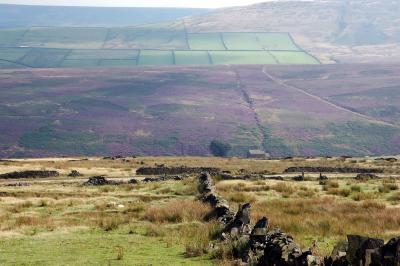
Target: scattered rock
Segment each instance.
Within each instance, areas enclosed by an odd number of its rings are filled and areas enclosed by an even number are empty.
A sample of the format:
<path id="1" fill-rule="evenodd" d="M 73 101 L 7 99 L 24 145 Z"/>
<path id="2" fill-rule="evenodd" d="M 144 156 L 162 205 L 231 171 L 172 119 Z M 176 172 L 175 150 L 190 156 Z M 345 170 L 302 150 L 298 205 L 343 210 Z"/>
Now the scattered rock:
<path id="1" fill-rule="evenodd" d="M 361 173 L 363 174 L 359 174 L 354 178 L 357 180 L 366 180 L 379 179 L 379 176 L 375 175 L 376 174 L 366 173 Z"/>
<path id="2" fill-rule="evenodd" d="M 268 218 L 264 217 L 262 217 L 255 225 L 252 230 L 250 235 L 248 257 L 243 259 L 248 263 L 251 257 L 251 262 L 259 259 L 263 254 L 263 252 L 266 247 L 267 240 L 268 222 Z"/>
<path id="3" fill-rule="evenodd" d="M 94 177 L 90 177 L 84 184 L 84 185 L 93 186 L 112 185 L 117 185 L 122 183 L 120 182 L 112 181 L 108 180 L 103 176 L 92 176 Z"/>
<path id="4" fill-rule="evenodd" d="M 267 180 L 275 180 L 282 181 L 285 179 L 281 176 L 262 176 L 262 179 Z"/>
<path id="5" fill-rule="evenodd" d="M 393 163 L 398 161 L 398 159 L 393 157 L 389 157 L 391 158 L 378 158 L 374 160 L 377 161 L 385 161 Z"/>
<path id="6" fill-rule="evenodd" d="M 328 177 L 324 175 L 321 174 L 323 173 L 320 173 L 319 178 L 320 181 L 328 180 Z"/>
<path id="7" fill-rule="evenodd" d="M 258 265 L 266 265 L 270 266 L 277 265 L 294 265 L 307 265 L 307 257 L 312 254 L 308 251 L 303 253 L 298 245 L 294 242 L 292 237 L 286 234 L 279 229 L 275 229 L 267 234 L 266 238 L 267 240 L 265 244 L 266 245 L 263 256 L 259 259 Z"/>
<path id="8" fill-rule="evenodd" d="M 305 176 L 303 171 L 301 175 L 292 177 L 292 180 L 297 181 L 305 181 Z"/>
<path id="9" fill-rule="evenodd" d="M 133 178 L 129 180 L 128 183 L 131 184 L 138 184 L 139 182 L 137 179 Z"/>
<path id="10" fill-rule="evenodd" d="M 59 176 L 59 173 L 56 171 L 23 171 L 19 172 L 14 172 L 3 174 L 0 175 L 0 179 L 13 179 L 32 178 L 40 178 L 55 177 Z"/>
<path id="11" fill-rule="evenodd" d="M 352 265 L 364 265 L 364 264 L 366 260 L 366 250 L 369 249 L 376 249 L 381 247 L 384 245 L 384 241 L 380 239 L 377 239 L 371 238 L 355 235 L 349 235 L 347 236 L 348 240 L 348 250 L 347 255 L 346 257 L 348 262 Z"/>
<path id="12" fill-rule="evenodd" d="M 153 178 L 147 177 L 143 179 L 144 184 L 145 183 L 152 182 L 160 182 L 173 180 L 174 181 L 180 181 L 184 179 L 182 176 L 161 176 L 159 177 Z"/>
<path id="13" fill-rule="evenodd" d="M 28 183 L 23 183 L 19 182 L 17 183 L 8 184 L 5 186 L 12 187 L 22 187 L 28 186 L 32 185 Z"/>
<path id="14" fill-rule="evenodd" d="M 394 238 L 385 244 L 383 240 L 355 235 L 348 235 L 348 242 L 338 244 L 333 251 L 331 257 L 325 259 L 325 266 L 339 266 L 360 265 L 365 266 L 369 265 L 386 266 L 396 266 L 400 265 L 400 237 Z"/>
<path id="15" fill-rule="evenodd" d="M 101 158 L 104 160 L 110 160 L 123 159 L 124 157 L 120 155 L 116 156 L 111 156 L 113 157 L 108 156 Z"/>
<path id="16" fill-rule="evenodd" d="M 250 221 L 250 214 L 251 204 L 247 203 L 243 205 L 239 205 L 239 208 L 233 220 L 225 227 L 224 232 L 227 232 L 233 235 L 232 231 L 240 235 L 247 234 L 251 233 L 250 232 L 250 225 L 249 227 Z"/>
<path id="17" fill-rule="evenodd" d="M 375 265 L 380 265 L 376 263 L 381 261 L 382 265 L 400 265 L 400 237 L 398 237 L 390 240 L 387 244 L 380 248 L 379 252 L 379 256 L 375 256 L 373 259 L 373 263 L 375 263 Z"/>
<path id="18" fill-rule="evenodd" d="M 79 177 L 83 175 L 76 170 L 72 170 L 68 175 L 68 177 Z"/>
<path id="19" fill-rule="evenodd" d="M 106 205 L 108 209 L 109 208 L 123 208 L 126 207 L 122 204 L 119 204 L 115 202 L 110 202 Z"/>

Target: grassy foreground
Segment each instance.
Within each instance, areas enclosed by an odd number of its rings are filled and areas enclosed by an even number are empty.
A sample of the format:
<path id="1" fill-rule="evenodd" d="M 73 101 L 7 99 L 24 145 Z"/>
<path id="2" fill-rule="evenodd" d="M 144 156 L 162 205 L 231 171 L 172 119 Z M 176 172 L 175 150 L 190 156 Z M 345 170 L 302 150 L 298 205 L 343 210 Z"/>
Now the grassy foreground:
<path id="1" fill-rule="evenodd" d="M 197 201 L 196 180 L 194 176 L 182 181 L 171 181 L 158 183 L 111 185 L 94 187 L 81 185 L 91 176 L 101 174 L 112 180 L 129 181 L 139 166 L 152 166 L 156 164 L 218 167 L 236 173 L 281 174 L 287 167 L 296 166 L 367 167 L 384 168 L 385 172 L 379 175 L 381 179 L 367 180 L 354 180 L 355 174 L 327 174 L 330 180 L 320 184 L 317 174 L 306 174 L 306 182 L 291 181 L 292 175 L 283 175 L 286 181 L 252 179 L 216 181 L 217 191 L 235 207 L 244 202 L 252 203 L 252 220 L 265 216 L 269 217 L 272 227 L 278 226 L 293 236 L 305 248 L 310 247 L 315 240 L 321 256 L 329 254 L 336 242 L 345 239 L 346 234 L 361 234 L 387 239 L 399 235 L 400 217 L 399 163 L 362 158 L 333 158 L 270 160 L 264 161 L 236 159 L 157 157 L 143 157 L 112 160 L 93 158 L 87 160 L 63 158 L 5 161 L 0 161 L 0 173 L 25 170 L 53 169 L 60 172 L 60 176 L 55 178 L 0 181 L 0 265 L 196 265 L 229 264 L 232 255 L 228 252 L 221 253 L 210 248 L 210 244 L 218 242 L 213 238 L 220 229 L 217 224 L 204 222 L 202 218 L 210 208 Z M 73 168 L 85 175 L 81 177 L 66 177 Z"/>

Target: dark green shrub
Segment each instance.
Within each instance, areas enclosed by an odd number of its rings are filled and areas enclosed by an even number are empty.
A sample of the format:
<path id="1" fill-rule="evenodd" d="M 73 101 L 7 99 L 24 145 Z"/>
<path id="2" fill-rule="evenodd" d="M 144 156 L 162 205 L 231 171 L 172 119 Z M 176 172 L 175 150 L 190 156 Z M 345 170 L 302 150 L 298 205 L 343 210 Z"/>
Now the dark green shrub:
<path id="1" fill-rule="evenodd" d="M 210 144 L 210 150 L 213 155 L 219 157 L 225 157 L 231 149 L 231 145 L 228 143 L 216 140 L 213 140 Z"/>

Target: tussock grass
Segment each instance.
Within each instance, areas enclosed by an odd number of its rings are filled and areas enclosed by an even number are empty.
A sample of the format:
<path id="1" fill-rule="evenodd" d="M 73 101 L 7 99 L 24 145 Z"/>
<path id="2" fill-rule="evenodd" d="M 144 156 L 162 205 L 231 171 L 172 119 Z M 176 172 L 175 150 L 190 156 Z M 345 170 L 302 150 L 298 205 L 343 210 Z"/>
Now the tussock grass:
<path id="1" fill-rule="evenodd" d="M 96 217 L 95 222 L 97 226 L 101 229 L 105 231 L 109 231 L 117 229 L 120 225 L 127 224 L 131 221 L 130 217 L 118 214 L 116 216 L 115 214 L 111 215 L 105 215 L 101 214 Z"/>
<path id="2" fill-rule="evenodd" d="M 362 192 L 356 192 L 351 195 L 351 198 L 356 201 L 360 201 L 367 200 L 376 199 L 378 196 L 374 193 L 368 192 L 370 193 Z"/>
<path id="3" fill-rule="evenodd" d="M 281 193 L 292 195 L 295 191 L 295 187 L 287 183 L 281 182 L 280 182 L 276 184 L 272 186 L 271 185 L 271 189 Z"/>
<path id="4" fill-rule="evenodd" d="M 196 224 L 186 225 L 181 228 L 180 232 L 182 236 L 184 244 L 185 249 L 184 253 L 186 257 L 197 257 L 209 253 L 211 235 L 212 235 L 217 225 L 213 223 L 210 224 Z"/>
<path id="5" fill-rule="evenodd" d="M 328 190 L 332 188 L 339 188 L 339 182 L 335 180 L 329 180 L 327 181 L 323 181 L 319 183 L 323 185 L 323 190 L 327 191 Z"/>
<path id="6" fill-rule="evenodd" d="M 164 223 L 164 222 L 173 223 L 187 222 L 196 221 L 201 221 L 206 214 L 210 211 L 210 207 L 202 203 L 190 200 L 173 200 L 162 206 L 152 206 L 147 209 L 143 215 L 143 219 L 151 222 L 155 222 Z"/>
<path id="7" fill-rule="evenodd" d="M 400 202 L 400 192 L 397 192 L 393 194 L 388 197 L 388 200 L 394 203 L 396 202 Z"/>
<path id="8" fill-rule="evenodd" d="M 270 219 L 272 227 L 277 226 L 290 233 L 296 236 L 299 241 L 308 235 L 312 235 L 316 237 L 333 236 L 341 238 L 350 233 L 365 235 L 385 236 L 386 232 L 393 230 L 397 231 L 400 224 L 400 209 L 392 209 L 386 208 L 384 204 L 371 200 L 360 203 L 348 201 L 344 202 L 333 197 L 322 197 L 310 199 L 290 199 L 283 201 L 278 199 L 265 202 L 257 202 L 253 207 L 252 214 L 254 220 L 258 219 L 267 214 Z"/>
<path id="9" fill-rule="evenodd" d="M 328 188 L 326 192 L 327 194 L 331 195 L 335 195 L 344 197 L 348 197 L 351 193 L 352 192 L 348 189 L 331 188 Z"/>
<path id="10" fill-rule="evenodd" d="M 229 194 L 228 199 L 230 201 L 237 203 L 254 203 L 256 200 L 256 198 L 253 194 L 249 193 L 239 192 L 237 193 L 233 193 Z"/>

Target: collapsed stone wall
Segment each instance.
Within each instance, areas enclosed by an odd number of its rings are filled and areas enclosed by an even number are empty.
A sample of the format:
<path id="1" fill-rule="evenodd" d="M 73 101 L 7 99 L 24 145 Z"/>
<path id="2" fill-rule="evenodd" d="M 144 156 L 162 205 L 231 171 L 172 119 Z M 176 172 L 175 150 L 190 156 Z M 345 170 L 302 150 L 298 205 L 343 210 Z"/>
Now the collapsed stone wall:
<path id="1" fill-rule="evenodd" d="M 361 168 L 341 167 L 289 167 L 283 172 L 286 173 L 296 173 L 300 172 L 319 173 L 361 173 L 359 174 L 366 173 L 383 173 L 384 171 L 383 169 L 377 168 Z"/>
<path id="2" fill-rule="evenodd" d="M 249 203 L 241 205 L 236 213 L 232 211 L 228 203 L 217 194 L 211 175 L 207 173 L 202 173 L 198 179 L 198 189 L 201 201 L 208 204 L 212 207 L 212 211 L 206 216 L 206 220 L 215 219 L 220 222 L 223 227 L 221 238 L 222 241 L 228 241 L 233 239 L 246 242 L 245 251 L 235 255 L 242 265 L 277 266 L 352 266 L 400 266 L 400 237 L 394 238 L 385 244 L 383 240 L 379 239 L 353 235 L 348 235 L 348 241 L 337 245 L 332 252 L 331 256 L 323 258 L 316 256 L 312 251 L 313 249 L 302 250 L 292 237 L 279 229 L 268 230 L 268 217 L 262 217 L 252 228 L 250 216 L 251 206 Z"/>
<path id="3" fill-rule="evenodd" d="M 237 254 L 237 259 L 250 265 L 312 265 L 307 261 L 315 261 L 315 258 L 309 258 L 312 255 L 310 251 L 303 252 L 298 245 L 294 242 L 292 237 L 278 229 L 268 232 L 268 220 L 265 216 L 257 222 L 253 228 L 251 226 L 251 219 L 250 217 L 251 205 L 248 203 L 241 205 L 236 213 L 232 211 L 228 203 L 217 194 L 210 174 L 204 173 L 199 176 L 199 181 L 198 190 L 200 194 L 200 200 L 205 203 L 209 204 L 212 208 L 211 214 L 207 215 L 207 219 L 214 218 L 222 224 L 223 228 L 221 239 L 224 241 L 234 240 L 246 241 L 245 253 Z"/>
<path id="4" fill-rule="evenodd" d="M 187 167 L 185 166 L 175 167 L 157 166 L 155 167 L 142 167 L 137 169 L 136 172 L 139 175 L 170 175 L 191 174 L 199 174 L 203 172 L 215 173 L 220 172 L 220 169 L 216 168 L 200 167 Z"/>
<path id="5" fill-rule="evenodd" d="M 0 179 L 14 179 L 33 178 L 40 178 L 55 177 L 59 176 L 59 173 L 56 171 L 35 171 L 31 170 L 29 171 L 13 172 L 0 175 Z"/>

